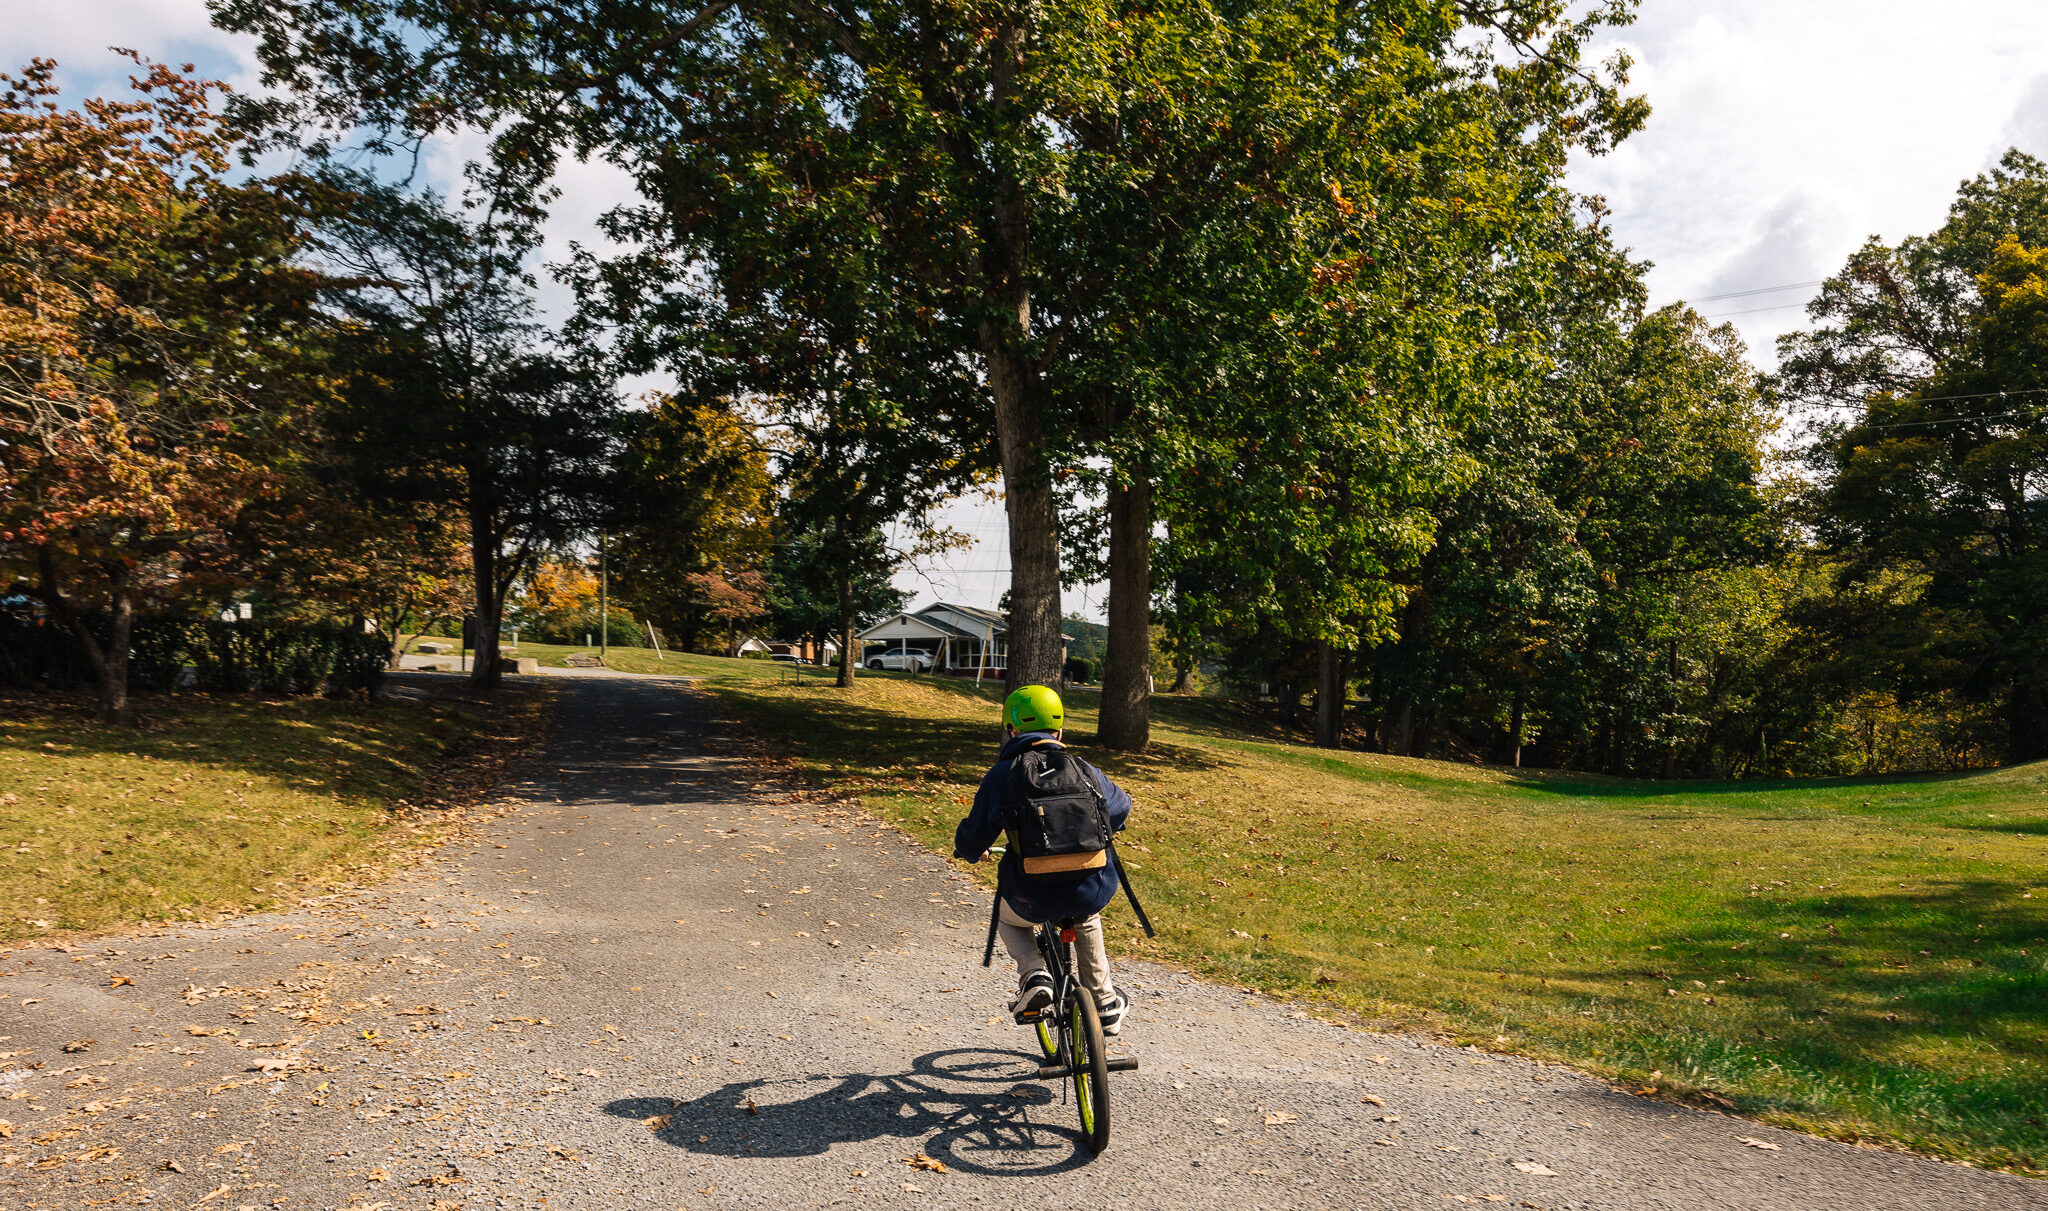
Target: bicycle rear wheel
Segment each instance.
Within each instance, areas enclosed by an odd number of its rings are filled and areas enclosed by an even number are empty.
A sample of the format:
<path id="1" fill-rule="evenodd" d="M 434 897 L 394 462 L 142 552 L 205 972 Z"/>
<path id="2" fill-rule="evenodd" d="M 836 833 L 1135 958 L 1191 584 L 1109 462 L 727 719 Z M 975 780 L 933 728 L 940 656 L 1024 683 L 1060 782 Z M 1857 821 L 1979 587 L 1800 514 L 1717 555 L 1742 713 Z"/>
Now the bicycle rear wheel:
<path id="1" fill-rule="evenodd" d="M 1106 1050 L 1098 1012 L 1091 995 L 1085 987 L 1075 989 L 1070 1006 L 1067 1025 L 1074 1085 L 1084 1138 L 1091 1152 L 1098 1153 L 1106 1147 L 1110 1132 L 1110 1112 Z"/>

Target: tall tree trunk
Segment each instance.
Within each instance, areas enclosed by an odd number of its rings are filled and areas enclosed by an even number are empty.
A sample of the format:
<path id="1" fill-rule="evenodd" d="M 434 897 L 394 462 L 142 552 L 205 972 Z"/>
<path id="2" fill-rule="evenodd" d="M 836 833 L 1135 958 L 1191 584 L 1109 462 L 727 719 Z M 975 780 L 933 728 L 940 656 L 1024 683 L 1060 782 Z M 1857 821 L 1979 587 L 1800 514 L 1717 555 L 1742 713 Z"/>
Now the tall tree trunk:
<path id="1" fill-rule="evenodd" d="M 839 631 L 840 660 L 836 682 L 839 688 L 850 688 L 854 685 L 856 662 L 853 649 L 855 625 L 853 602 L 852 571 L 850 566 L 843 558 L 839 565 L 838 587 L 840 608 Z"/>
<path id="2" fill-rule="evenodd" d="M 1511 711 L 1510 732 L 1511 767 L 1521 768 L 1522 756 L 1526 686 L 1518 681 L 1514 694 Z"/>
<path id="3" fill-rule="evenodd" d="M 493 519 L 473 502 L 470 513 L 474 611 L 471 683 L 479 689 L 494 692 L 502 682 L 497 664 L 499 623 L 502 617 L 502 598 L 498 588 L 501 554 Z"/>
<path id="4" fill-rule="evenodd" d="M 1412 700 L 1403 699 L 1399 704 L 1393 726 L 1391 742 L 1388 751 L 1396 755 L 1409 755 L 1413 737 L 1413 722 L 1414 704 Z"/>
<path id="5" fill-rule="evenodd" d="M 1315 744 L 1320 747 L 1337 748 L 1341 745 L 1345 692 L 1342 653 L 1326 641 L 1319 644 L 1319 671 Z"/>
<path id="6" fill-rule="evenodd" d="M 1062 661 L 1059 622 L 1060 585 L 1056 511 L 1031 369 L 990 322 L 982 328 L 1004 480 L 1012 575 L 1006 684 L 1012 690 L 1027 684 L 1056 685 Z M 1020 290 L 1016 303 L 1021 321 L 1028 323 L 1029 301 Z"/>
<path id="7" fill-rule="evenodd" d="M 1298 704 L 1298 691 L 1292 681 L 1283 681 L 1277 684 L 1277 721 L 1285 729 L 1291 729 L 1297 724 Z"/>
<path id="8" fill-rule="evenodd" d="M 116 565 L 110 572 L 109 635 L 103 649 L 87 622 L 63 594 L 53 554 L 46 544 L 38 549 L 40 580 L 38 595 L 54 616 L 73 636 L 94 672 L 100 715 L 107 722 L 131 723 L 133 719 L 128 690 L 129 655 L 132 637 L 133 609 L 127 570 Z"/>
<path id="9" fill-rule="evenodd" d="M 1027 684 L 1057 685 L 1062 653 L 1059 627 L 1060 586 L 1056 504 L 1053 496 L 1037 370 L 1028 353 L 1033 318 L 1030 285 L 1032 217 L 1017 165 L 998 166 L 977 269 L 986 310 L 976 333 L 984 356 L 1004 484 L 1012 573 L 1006 684 L 1012 690 Z M 1014 102 L 1028 28 L 998 19 L 994 33 L 989 86 L 997 108 Z"/>
<path id="10" fill-rule="evenodd" d="M 1107 649 L 1103 674 L 1098 739 L 1106 747 L 1127 752 L 1143 752 L 1149 741 L 1149 695 L 1151 574 L 1149 563 L 1152 523 L 1152 485 L 1148 479 L 1139 478 L 1109 493 L 1110 552 Z"/>
<path id="11" fill-rule="evenodd" d="M 1168 692 L 1178 695 L 1192 693 L 1192 665 L 1177 659 L 1174 666 L 1175 672 L 1175 679 Z"/>

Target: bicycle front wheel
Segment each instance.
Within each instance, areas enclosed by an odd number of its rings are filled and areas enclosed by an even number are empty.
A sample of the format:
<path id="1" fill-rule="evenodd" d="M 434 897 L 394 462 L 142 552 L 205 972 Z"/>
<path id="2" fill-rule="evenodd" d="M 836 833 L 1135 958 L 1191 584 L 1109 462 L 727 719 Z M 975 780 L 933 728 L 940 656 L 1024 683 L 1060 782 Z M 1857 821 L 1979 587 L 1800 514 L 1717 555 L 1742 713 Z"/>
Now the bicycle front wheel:
<path id="1" fill-rule="evenodd" d="M 1084 988 L 1078 988 L 1074 994 L 1067 1022 L 1074 1085 L 1084 1138 L 1091 1152 L 1098 1153 L 1106 1147 L 1110 1132 L 1110 1111 L 1106 1049 L 1098 1012 L 1091 994 Z"/>
<path id="2" fill-rule="evenodd" d="M 1035 1032 L 1044 1057 L 1049 1060 L 1056 1059 L 1058 1054 L 1058 1041 L 1055 1024 L 1042 1017 L 1035 1025 Z"/>

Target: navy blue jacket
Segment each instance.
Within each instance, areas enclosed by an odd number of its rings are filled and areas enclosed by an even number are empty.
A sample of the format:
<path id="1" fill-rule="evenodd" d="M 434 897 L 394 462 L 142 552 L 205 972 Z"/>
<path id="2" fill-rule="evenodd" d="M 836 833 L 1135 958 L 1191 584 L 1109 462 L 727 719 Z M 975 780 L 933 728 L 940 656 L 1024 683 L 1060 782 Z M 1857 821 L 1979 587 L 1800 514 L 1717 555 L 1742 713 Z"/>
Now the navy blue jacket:
<path id="1" fill-rule="evenodd" d="M 1024 920 L 1040 923 L 1064 916 L 1083 916 L 1099 912 L 1116 896 L 1119 886 L 1114 866 L 1088 871 L 1077 880 L 1070 873 L 1057 876 L 1028 876 L 1022 870 L 1021 857 L 1014 848 L 1007 849 L 998 866 L 998 892 Z M 982 779 L 969 812 L 956 829 L 955 856 L 966 861 L 978 861 L 1004 831 L 1003 797 L 1012 761 L 1026 749 L 1053 738 L 1050 732 L 1021 733 L 1004 744 L 994 765 Z M 1122 830 L 1132 806 L 1131 797 L 1104 774 L 1095 771 L 1114 830 Z"/>

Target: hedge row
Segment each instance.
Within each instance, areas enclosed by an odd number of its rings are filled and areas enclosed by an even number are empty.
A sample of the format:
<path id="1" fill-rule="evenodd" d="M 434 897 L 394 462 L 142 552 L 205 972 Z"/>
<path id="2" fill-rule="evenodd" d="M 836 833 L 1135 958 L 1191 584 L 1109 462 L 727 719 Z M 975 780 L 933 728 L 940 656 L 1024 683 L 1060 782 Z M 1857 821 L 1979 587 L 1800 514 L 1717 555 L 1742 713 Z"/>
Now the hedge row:
<path id="1" fill-rule="evenodd" d="M 310 694 L 324 690 L 337 694 L 372 692 L 381 686 L 390 649 L 386 637 L 343 623 L 314 623 L 199 620 L 158 616 L 135 619 L 131 632 L 129 685 L 135 691 L 166 692 L 188 685 L 208 693 Z M 85 688 L 93 682 L 92 672 L 70 634 L 23 610 L 0 610 L 0 680 L 24 687 Z M 91 620 L 104 639 L 105 620 Z"/>

